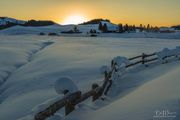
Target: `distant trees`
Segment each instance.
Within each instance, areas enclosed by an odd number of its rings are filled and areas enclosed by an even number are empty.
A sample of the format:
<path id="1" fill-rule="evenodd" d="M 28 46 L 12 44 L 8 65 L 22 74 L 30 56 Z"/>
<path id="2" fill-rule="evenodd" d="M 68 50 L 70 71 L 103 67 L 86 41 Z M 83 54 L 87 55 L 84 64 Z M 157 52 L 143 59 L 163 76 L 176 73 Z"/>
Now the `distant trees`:
<path id="1" fill-rule="evenodd" d="M 139 30 L 139 32 L 158 32 L 159 30 L 160 29 L 156 26 L 154 27 L 149 24 L 145 25 L 140 24 L 139 26 L 131 25 L 126 24 L 124 25 L 120 23 L 117 25 L 118 27 L 116 32 L 120 33 L 129 32 L 127 33 L 132 32 L 136 32 L 136 30 Z M 98 28 L 99 30 L 105 33 L 108 32 L 112 32 L 110 31 L 109 31 L 106 23 L 102 24 L 102 22 L 100 22 Z"/>
<path id="2" fill-rule="evenodd" d="M 35 26 L 33 27 L 40 26 L 46 26 L 56 24 L 52 21 L 38 21 L 34 20 L 30 20 L 26 22 L 23 26 Z"/>
<path id="3" fill-rule="evenodd" d="M 120 22 L 120 24 L 118 24 L 118 31 L 119 33 L 123 33 L 124 31 L 123 26 Z"/>
<path id="4" fill-rule="evenodd" d="M 149 24 L 147 26 L 140 24 L 139 27 L 137 27 L 139 30 L 139 32 L 158 32 L 159 30 L 160 29 L 156 26 L 154 27 Z"/>
<path id="5" fill-rule="evenodd" d="M 124 27 L 121 23 L 119 24 L 118 25 L 118 31 L 119 33 L 128 32 L 135 32 L 136 30 L 136 26 L 135 25 L 131 25 L 125 24 Z"/>
<path id="6" fill-rule="evenodd" d="M 97 19 L 92 19 L 92 20 L 79 24 L 81 25 L 94 24 L 100 24 L 102 21 L 109 22 L 111 21 L 109 19 L 105 19 L 99 18 Z"/>
<path id="7" fill-rule="evenodd" d="M 149 32 L 159 32 L 159 27 L 155 26 L 155 27 L 150 26 L 152 27 L 149 29 Z"/>
<path id="8" fill-rule="evenodd" d="M 108 32 L 107 24 L 105 22 L 102 28 L 103 33 L 104 32 Z"/>
<path id="9" fill-rule="evenodd" d="M 99 24 L 98 30 L 101 30 L 102 32 L 103 26 L 101 22 Z"/>
<path id="10" fill-rule="evenodd" d="M 139 29 L 140 32 L 144 31 L 143 30 L 143 26 L 144 25 L 140 24 Z"/>
<path id="11" fill-rule="evenodd" d="M 150 24 L 148 24 L 146 30 L 148 33 L 150 30 Z"/>
<path id="12" fill-rule="evenodd" d="M 124 27 L 124 31 L 125 31 L 129 32 L 129 28 L 128 24 L 125 24 Z"/>
<path id="13" fill-rule="evenodd" d="M 108 32 L 108 28 L 106 23 L 105 23 L 102 25 L 101 21 L 99 24 L 99 27 L 98 27 L 100 31 L 104 32 L 104 33 Z"/>
<path id="14" fill-rule="evenodd" d="M 180 25 L 175 25 L 177 26 L 173 26 L 171 27 L 177 30 L 180 30 Z"/>
<path id="15" fill-rule="evenodd" d="M 149 23 L 146 28 L 145 26 L 143 29 L 145 32 L 159 32 L 159 29 L 156 25 L 155 27 L 151 26 L 150 25 Z"/>

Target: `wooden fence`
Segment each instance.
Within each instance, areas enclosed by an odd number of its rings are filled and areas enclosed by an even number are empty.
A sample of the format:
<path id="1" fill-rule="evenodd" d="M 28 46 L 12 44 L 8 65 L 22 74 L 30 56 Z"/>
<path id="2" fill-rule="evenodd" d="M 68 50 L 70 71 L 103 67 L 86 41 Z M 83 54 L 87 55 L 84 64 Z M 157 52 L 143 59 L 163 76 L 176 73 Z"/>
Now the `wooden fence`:
<path id="1" fill-rule="evenodd" d="M 114 65 L 112 61 L 111 65 L 111 69 L 109 72 L 105 72 L 104 75 L 104 81 L 102 85 L 100 87 L 99 85 L 94 83 L 91 90 L 87 92 L 82 94 L 82 92 L 80 91 L 78 91 L 69 95 L 58 101 L 54 103 L 48 107 L 44 110 L 36 114 L 34 117 L 35 120 L 44 120 L 49 117 L 53 115 L 59 110 L 65 107 L 65 115 L 67 115 L 72 112 L 75 108 L 76 105 L 89 98 L 92 97 L 92 101 L 94 101 L 98 99 L 103 95 L 107 95 L 108 92 L 110 87 L 111 87 L 112 83 L 111 77 L 113 72 L 115 71 L 115 63 Z M 155 61 L 159 58 L 156 55 L 156 53 L 148 54 L 146 54 L 142 53 L 144 54 L 131 58 L 129 58 L 130 61 L 134 61 L 132 62 L 125 67 L 128 68 L 134 66 L 138 64 L 143 64 Z M 177 55 L 169 55 L 171 56 L 166 56 L 163 58 L 164 60 L 167 58 L 175 56 L 177 57 Z"/>

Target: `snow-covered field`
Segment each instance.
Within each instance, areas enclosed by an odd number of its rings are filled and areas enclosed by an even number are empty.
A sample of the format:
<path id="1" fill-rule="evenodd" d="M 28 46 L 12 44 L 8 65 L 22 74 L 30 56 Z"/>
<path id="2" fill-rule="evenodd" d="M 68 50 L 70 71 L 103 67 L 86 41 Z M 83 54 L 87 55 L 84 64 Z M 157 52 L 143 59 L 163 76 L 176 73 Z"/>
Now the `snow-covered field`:
<path id="1" fill-rule="evenodd" d="M 81 33 L 75 34 L 77 33 L 71 34 L 65 34 L 60 32 L 65 31 L 73 30 L 74 26 L 75 25 L 59 25 L 55 24 L 57 25 L 53 25 L 41 27 L 30 27 L 18 26 L 14 26 L 7 29 L 2 30 L 0 31 L 0 35 L 38 35 L 42 32 L 47 35 L 50 33 L 55 33 L 61 36 L 74 37 L 86 37 L 90 35 L 87 35 L 87 32 L 90 32 L 91 29 L 97 30 L 96 31 L 101 33 L 102 34 L 98 34 L 99 37 L 112 37 L 129 38 L 154 38 L 171 39 L 180 39 L 180 32 L 178 31 L 177 31 L 173 33 L 148 33 L 144 32 L 130 33 L 102 33 L 98 30 L 98 24 L 80 25 L 77 26 L 79 30 L 79 31 L 83 33 Z M 108 28 L 110 29 L 118 27 L 116 25 L 116 27 L 110 23 L 109 24 Z"/>
<path id="2" fill-rule="evenodd" d="M 85 91 L 90 90 L 93 82 L 100 83 L 103 79 L 103 75 L 101 75 L 99 69 L 102 65 L 106 65 L 110 64 L 111 59 L 117 56 L 133 57 L 142 53 L 151 53 L 162 50 L 164 48 L 175 48 L 176 46 L 180 46 L 180 40 L 177 36 L 169 37 L 170 38 L 177 38 L 175 39 L 162 39 L 166 37 L 154 38 L 139 37 L 133 37 L 123 38 L 127 35 L 120 36 L 92 37 L 55 37 L 31 35 L 3 35 L 1 31 L 0 42 L 0 116 L 0 120 L 14 120 L 23 118 L 31 120 L 30 119 L 35 107 L 50 99 L 60 96 L 54 91 L 54 84 L 56 80 L 62 77 L 67 76 L 71 78 L 81 91 Z M 140 120 L 156 119 L 154 116 L 156 111 L 167 110 L 171 112 L 176 112 L 174 118 L 163 118 L 166 119 L 180 119 L 180 86 L 179 74 L 180 68 L 180 60 L 173 60 L 172 62 L 165 64 L 154 63 L 148 67 L 140 66 L 134 68 L 126 72 L 119 81 L 116 81 L 117 85 L 115 90 L 111 90 L 112 94 L 108 96 L 104 102 L 100 100 L 94 103 L 87 101 L 79 105 L 79 106 L 73 113 L 62 119 L 71 120 Z M 63 115 L 61 111 L 59 111 L 54 118 L 52 116 L 51 120 L 59 120 Z M 139 36 L 138 33 L 134 36 Z M 18 32 L 13 30 L 11 31 Z"/>

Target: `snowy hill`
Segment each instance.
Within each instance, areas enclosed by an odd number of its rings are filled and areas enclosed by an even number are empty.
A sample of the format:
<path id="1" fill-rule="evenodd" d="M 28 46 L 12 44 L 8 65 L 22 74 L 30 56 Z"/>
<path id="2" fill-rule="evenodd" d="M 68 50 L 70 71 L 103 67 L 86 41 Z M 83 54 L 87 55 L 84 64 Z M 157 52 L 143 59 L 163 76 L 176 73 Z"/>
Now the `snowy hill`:
<path id="1" fill-rule="evenodd" d="M 88 22 L 84 24 L 76 25 L 60 25 L 51 21 L 41 21 L 31 20 L 27 21 L 17 20 L 12 18 L 4 17 L 0 17 L 0 35 L 40 35 L 40 33 L 43 33 L 43 35 L 47 35 L 50 33 L 55 33 L 56 35 L 65 36 L 70 37 L 68 36 L 75 37 L 87 37 L 91 35 L 89 34 L 91 30 L 95 30 L 98 34 L 96 35 L 99 37 L 111 37 L 130 38 L 155 38 L 176 39 L 180 39 L 180 32 L 178 31 L 176 31 L 172 33 L 164 33 L 142 32 L 126 33 L 128 32 L 122 33 L 112 33 L 118 31 L 118 25 L 114 24 L 109 21 L 96 21 L 91 23 L 93 24 L 89 24 L 92 22 Z M 103 33 L 103 32 L 99 30 L 99 22 L 103 24 L 102 25 L 106 24 L 107 28 L 107 33 Z M 80 32 L 81 33 L 66 34 L 61 32 L 68 31 L 70 31 L 74 29 L 75 26 L 77 26 L 77 27 Z"/>
<path id="2" fill-rule="evenodd" d="M 10 23 L 13 23 L 18 25 L 22 25 L 26 23 L 26 21 L 19 20 L 12 18 L 4 17 L 0 17 L 0 27 L 2 25 L 6 25 Z"/>
<path id="3" fill-rule="evenodd" d="M 13 27 L 14 26 L 18 26 L 16 25 L 27 27 L 31 26 L 32 27 L 47 26 L 52 25 L 56 25 L 58 24 L 52 21 L 49 21 L 45 20 L 47 21 L 37 20 L 39 21 L 35 20 L 31 20 L 25 21 L 19 20 L 12 18 L 4 17 L 0 17 L 0 30 L 1 30 Z"/>
<path id="4" fill-rule="evenodd" d="M 175 63 L 171 63 L 167 65 L 162 65 L 158 67 L 155 67 L 145 71 L 141 71 L 138 75 L 143 74 L 148 76 L 148 74 L 153 74 L 153 76 L 157 74 L 157 73 L 160 75 L 154 78 L 148 78 L 151 80 L 123 97 L 120 99 L 118 99 L 109 105 L 102 108 L 84 116 L 83 119 L 77 119 L 80 120 L 133 120 L 151 120 L 149 119 L 157 120 L 163 117 L 163 120 L 177 120 L 180 118 L 179 114 L 180 110 L 180 101 L 179 103 L 180 97 L 180 93 L 179 95 L 180 90 L 179 86 L 180 84 L 179 77 L 180 77 L 179 73 L 180 69 L 179 65 Z M 158 114 L 164 112 L 162 111 L 166 112 L 166 115 L 160 114 Z M 138 79 L 142 79 L 140 78 L 135 78 Z"/>
<path id="5" fill-rule="evenodd" d="M 33 120 L 34 108 L 41 105 L 46 101 L 52 101 L 61 96 L 55 92 L 55 82 L 60 78 L 66 76 L 70 77 L 74 83 L 75 83 L 79 90 L 84 91 L 90 90 L 92 83 L 102 83 L 103 77 L 100 73 L 99 68 L 103 65 L 107 65 L 113 57 L 118 55 L 130 57 L 133 57 L 142 53 L 150 53 L 161 50 L 164 47 L 173 48 L 180 44 L 179 39 L 166 39 L 144 38 L 130 38 L 108 37 L 98 37 L 94 38 L 90 37 L 55 37 L 31 35 L 18 35 L 4 36 L 0 35 L 0 56 L 4 56 L 0 60 L 0 78 L 1 82 L 0 89 L 0 120 Z M 118 81 L 118 90 L 114 96 L 111 96 L 104 101 L 98 101 L 94 103 L 87 101 L 79 105 L 75 111 L 64 119 L 68 120 L 97 120 L 102 119 L 109 120 L 109 116 L 113 120 L 118 118 L 125 119 L 132 119 L 144 120 L 151 119 L 154 111 L 157 110 L 167 109 L 173 112 L 177 112 L 177 120 L 178 120 L 179 111 L 178 109 L 180 96 L 179 95 L 179 67 L 180 65 L 179 60 L 165 64 L 161 64 L 159 65 L 153 64 L 148 67 L 140 66 L 129 71 Z M 65 115 L 61 111 L 58 111 L 57 118 L 53 118 L 50 120 L 58 120 Z"/>
<path id="6" fill-rule="evenodd" d="M 88 37 L 87 32 L 89 32 L 92 28 L 101 34 L 98 34 L 98 37 L 105 37 L 122 38 L 154 38 L 171 39 L 180 39 L 180 32 L 170 33 L 145 33 L 141 32 L 133 33 L 101 33 L 102 32 L 98 30 L 98 24 L 84 25 L 79 25 L 77 26 L 80 32 L 82 32 L 83 33 L 75 34 L 63 34 L 60 32 L 64 31 L 68 31 L 73 29 L 74 27 L 74 25 L 62 25 L 54 24 L 56 25 L 42 26 L 38 27 L 24 26 L 15 26 L 2 30 L 0 30 L 0 35 L 38 35 L 42 32 L 46 34 L 47 35 L 50 33 L 56 33 L 61 36 L 74 37 Z M 114 30 L 116 29 L 116 25 L 114 25 L 110 23 L 107 24 Z"/>
<path id="7" fill-rule="evenodd" d="M 114 24 L 110 22 L 105 21 L 101 21 L 102 25 L 106 24 L 107 26 L 108 31 L 117 31 L 118 29 L 118 25 Z"/>

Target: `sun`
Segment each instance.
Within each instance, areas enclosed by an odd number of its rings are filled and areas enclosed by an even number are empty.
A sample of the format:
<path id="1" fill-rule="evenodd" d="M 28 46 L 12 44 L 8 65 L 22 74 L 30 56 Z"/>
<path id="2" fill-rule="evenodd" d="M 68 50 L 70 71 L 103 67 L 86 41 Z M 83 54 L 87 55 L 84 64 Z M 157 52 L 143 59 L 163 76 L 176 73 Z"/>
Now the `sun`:
<path id="1" fill-rule="evenodd" d="M 76 24 L 82 23 L 88 20 L 87 19 L 87 18 L 82 15 L 74 14 L 76 15 L 71 15 L 66 18 L 65 19 L 62 23 L 64 25 L 73 24 L 77 25 Z"/>

